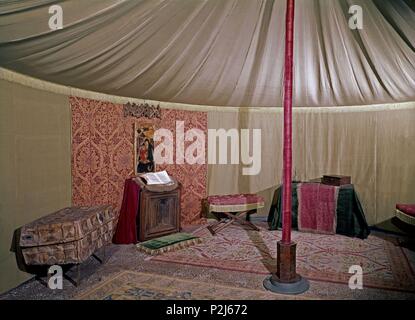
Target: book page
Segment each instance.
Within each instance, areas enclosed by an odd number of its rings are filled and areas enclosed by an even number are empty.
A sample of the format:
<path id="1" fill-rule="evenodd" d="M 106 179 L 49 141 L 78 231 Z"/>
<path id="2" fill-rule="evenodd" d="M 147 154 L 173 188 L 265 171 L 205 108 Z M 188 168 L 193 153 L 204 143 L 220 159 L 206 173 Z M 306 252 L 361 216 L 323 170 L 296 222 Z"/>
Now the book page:
<path id="1" fill-rule="evenodd" d="M 171 178 L 169 176 L 165 170 L 157 173 L 155 174 L 157 174 L 157 178 L 159 179 L 162 184 L 167 184 L 172 182 Z"/>
<path id="2" fill-rule="evenodd" d="M 165 184 L 173 183 L 171 179 L 165 170 L 164 171 L 152 173 L 147 173 L 142 175 L 143 178 L 145 178 L 148 185 Z"/>
<path id="3" fill-rule="evenodd" d="M 156 178 L 158 177 L 148 173 L 146 174 L 144 174 L 143 177 L 146 180 L 147 184 L 151 185 L 154 184 L 160 184 L 159 180 Z"/>

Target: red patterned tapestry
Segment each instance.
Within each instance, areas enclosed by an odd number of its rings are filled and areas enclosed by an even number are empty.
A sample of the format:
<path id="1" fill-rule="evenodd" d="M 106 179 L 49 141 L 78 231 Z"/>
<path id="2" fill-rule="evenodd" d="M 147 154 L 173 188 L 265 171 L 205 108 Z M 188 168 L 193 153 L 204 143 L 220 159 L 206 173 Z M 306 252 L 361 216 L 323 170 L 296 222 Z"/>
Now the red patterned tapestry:
<path id="1" fill-rule="evenodd" d="M 125 179 L 134 175 L 134 122 L 143 123 L 153 123 L 156 128 L 166 128 L 175 133 L 176 121 L 184 121 L 186 131 L 192 128 L 201 129 L 207 137 L 207 113 L 190 111 L 165 109 L 161 110 L 161 119 L 154 119 L 125 117 L 123 113 L 123 105 L 76 97 L 69 97 L 72 113 L 72 205 L 81 205 L 112 204 L 119 210 L 121 204 Z M 156 171 L 165 170 L 182 183 L 181 210 L 182 225 L 202 223 L 201 210 L 201 200 L 206 197 L 207 160 L 204 164 L 174 164 L 158 165 Z M 184 147 L 192 143 L 186 142 Z"/>

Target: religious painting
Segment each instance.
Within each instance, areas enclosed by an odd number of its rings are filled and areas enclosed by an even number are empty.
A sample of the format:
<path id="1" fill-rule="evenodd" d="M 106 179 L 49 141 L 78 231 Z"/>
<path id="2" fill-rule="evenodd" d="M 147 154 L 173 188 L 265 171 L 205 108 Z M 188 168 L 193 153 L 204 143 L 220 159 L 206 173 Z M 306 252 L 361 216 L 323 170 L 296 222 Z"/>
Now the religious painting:
<path id="1" fill-rule="evenodd" d="M 141 124 L 135 123 L 134 125 L 135 141 L 134 145 L 135 165 L 135 174 L 150 172 L 155 172 L 155 165 L 153 153 L 154 151 L 154 135 L 155 129 L 153 124 Z"/>

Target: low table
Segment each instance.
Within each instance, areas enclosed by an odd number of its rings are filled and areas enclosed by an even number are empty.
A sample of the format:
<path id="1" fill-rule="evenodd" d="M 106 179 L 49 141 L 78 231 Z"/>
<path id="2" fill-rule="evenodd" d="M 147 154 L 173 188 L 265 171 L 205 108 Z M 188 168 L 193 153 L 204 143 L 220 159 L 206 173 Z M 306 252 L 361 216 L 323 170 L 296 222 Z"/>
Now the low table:
<path id="1" fill-rule="evenodd" d="M 353 185 L 347 185 L 339 186 L 336 213 L 336 234 L 338 234 L 365 239 L 370 233 L 369 227 L 366 221 L 363 209 Z M 271 231 L 282 228 L 282 189 L 280 185 L 274 193 L 273 201 L 268 216 L 268 223 Z M 297 191 L 297 187 L 299 183 L 295 182 L 292 185 L 292 227 L 294 230 L 298 230 L 298 209 L 299 203 Z"/>

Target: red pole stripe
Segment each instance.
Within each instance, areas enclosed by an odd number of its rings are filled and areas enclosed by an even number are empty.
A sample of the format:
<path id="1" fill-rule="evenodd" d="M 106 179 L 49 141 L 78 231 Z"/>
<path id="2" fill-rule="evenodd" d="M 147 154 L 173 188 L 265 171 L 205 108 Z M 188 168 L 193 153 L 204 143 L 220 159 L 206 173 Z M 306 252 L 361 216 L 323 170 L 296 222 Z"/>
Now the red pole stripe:
<path id="1" fill-rule="evenodd" d="M 293 40 L 294 18 L 294 0 L 287 0 L 286 11 L 285 51 L 284 87 L 284 135 L 283 158 L 283 201 L 282 205 L 283 213 L 283 222 L 282 243 L 291 243 L 291 223 L 292 217 L 291 213 L 292 205 L 292 97 L 293 75 Z"/>

